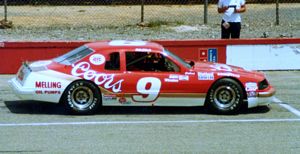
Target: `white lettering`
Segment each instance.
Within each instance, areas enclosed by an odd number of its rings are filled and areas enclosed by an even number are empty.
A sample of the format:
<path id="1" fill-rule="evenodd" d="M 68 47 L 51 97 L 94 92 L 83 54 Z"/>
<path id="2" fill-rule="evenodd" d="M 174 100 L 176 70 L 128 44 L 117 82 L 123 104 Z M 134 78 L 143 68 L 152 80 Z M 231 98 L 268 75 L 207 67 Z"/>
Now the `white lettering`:
<path id="1" fill-rule="evenodd" d="M 245 87 L 247 92 L 252 91 L 256 91 L 258 88 L 257 83 L 253 82 L 247 82 L 245 85 Z"/>
<path id="2" fill-rule="evenodd" d="M 95 83 L 96 84 L 100 86 L 101 86 L 102 84 L 105 89 L 109 89 L 112 88 L 112 91 L 116 93 L 120 92 L 121 90 L 121 86 L 124 79 L 114 82 L 114 74 L 110 74 L 98 73 L 96 71 L 92 70 L 90 70 L 90 64 L 87 62 L 82 62 L 75 65 L 73 65 L 73 70 L 72 68 L 71 74 L 75 76 L 82 76 L 84 79 L 89 80 L 93 80 Z"/>
<path id="3" fill-rule="evenodd" d="M 198 80 L 214 80 L 214 73 L 212 72 L 198 72 Z"/>
<path id="4" fill-rule="evenodd" d="M 88 80 L 90 80 L 94 78 L 96 73 L 95 71 L 91 70 L 90 70 L 85 73 L 84 74 L 84 78 Z"/>
<path id="5" fill-rule="evenodd" d="M 221 72 L 216 74 L 219 76 L 226 76 L 233 77 L 240 78 L 240 75 L 239 74 L 235 74 L 227 72 Z"/>
<path id="6" fill-rule="evenodd" d="M 82 76 L 80 75 L 84 74 L 84 72 L 88 71 L 90 67 L 90 64 L 86 62 L 82 62 L 76 65 L 72 65 L 73 67 L 72 71 L 71 72 L 72 75 L 77 76 Z M 77 72 L 80 68 L 81 71 L 84 71 L 80 73 Z"/>
<path id="7" fill-rule="evenodd" d="M 135 51 L 147 52 L 151 52 L 153 50 L 146 48 L 136 48 Z"/>

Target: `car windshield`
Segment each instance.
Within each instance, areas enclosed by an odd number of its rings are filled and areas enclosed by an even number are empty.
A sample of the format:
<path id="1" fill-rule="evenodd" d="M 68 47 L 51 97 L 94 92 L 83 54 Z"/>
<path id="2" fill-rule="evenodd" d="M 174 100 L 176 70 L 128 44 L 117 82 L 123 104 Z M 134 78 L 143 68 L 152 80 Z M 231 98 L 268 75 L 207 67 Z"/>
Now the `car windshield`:
<path id="1" fill-rule="evenodd" d="M 72 65 L 72 64 L 77 62 L 85 57 L 91 53 L 94 52 L 94 51 L 86 46 L 82 46 L 80 47 L 79 47 L 75 49 L 74 49 L 67 53 L 54 59 L 55 62 L 60 63 L 66 65 Z"/>
<path id="2" fill-rule="evenodd" d="M 171 52 L 166 49 L 165 48 L 163 54 L 167 55 L 171 57 L 180 63 L 184 66 L 188 68 L 188 69 L 192 68 L 191 65 L 186 62 L 181 58 Z"/>

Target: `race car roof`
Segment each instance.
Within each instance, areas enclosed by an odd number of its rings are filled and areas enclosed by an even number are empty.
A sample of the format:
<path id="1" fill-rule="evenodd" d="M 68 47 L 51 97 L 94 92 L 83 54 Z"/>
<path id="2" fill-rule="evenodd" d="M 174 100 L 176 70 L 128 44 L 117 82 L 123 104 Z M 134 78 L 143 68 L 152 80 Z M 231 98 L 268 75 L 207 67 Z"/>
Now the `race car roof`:
<path id="1" fill-rule="evenodd" d="M 150 51 L 155 50 L 162 51 L 163 49 L 164 48 L 160 45 L 156 43 L 152 42 L 136 40 L 135 41 L 121 40 L 113 40 L 111 41 L 102 41 L 85 44 L 87 46 L 97 51 L 106 50 L 114 50 L 119 51 L 123 50 L 142 51 Z"/>

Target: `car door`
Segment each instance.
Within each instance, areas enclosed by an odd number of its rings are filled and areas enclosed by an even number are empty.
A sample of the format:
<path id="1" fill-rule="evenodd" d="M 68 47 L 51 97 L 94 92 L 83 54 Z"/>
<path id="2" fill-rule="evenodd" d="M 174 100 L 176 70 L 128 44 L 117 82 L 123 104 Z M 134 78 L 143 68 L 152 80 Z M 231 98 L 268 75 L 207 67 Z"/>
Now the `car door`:
<path id="1" fill-rule="evenodd" d="M 128 51 L 125 53 L 126 63 L 126 71 L 124 75 L 123 89 L 124 97 L 124 101 L 130 104 L 154 104 L 158 105 L 159 104 L 164 105 L 169 104 L 177 100 L 175 97 L 181 98 L 190 96 L 189 92 L 191 92 L 189 75 L 184 74 L 181 70 L 182 68 L 170 59 L 166 57 L 160 53 L 154 52 L 135 52 Z"/>

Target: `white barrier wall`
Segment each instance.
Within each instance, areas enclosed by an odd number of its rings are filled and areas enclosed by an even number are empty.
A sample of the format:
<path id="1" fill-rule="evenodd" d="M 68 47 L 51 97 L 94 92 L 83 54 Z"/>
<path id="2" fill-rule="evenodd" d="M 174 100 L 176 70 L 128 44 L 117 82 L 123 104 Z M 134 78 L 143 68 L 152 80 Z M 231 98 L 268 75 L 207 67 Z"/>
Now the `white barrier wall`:
<path id="1" fill-rule="evenodd" d="M 244 69 L 257 70 L 300 70 L 300 44 L 278 44 L 274 45 L 227 45 L 226 54 L 227 54 L 226 61 L 227 64 L 239 66 L 246 68 Z"/>

